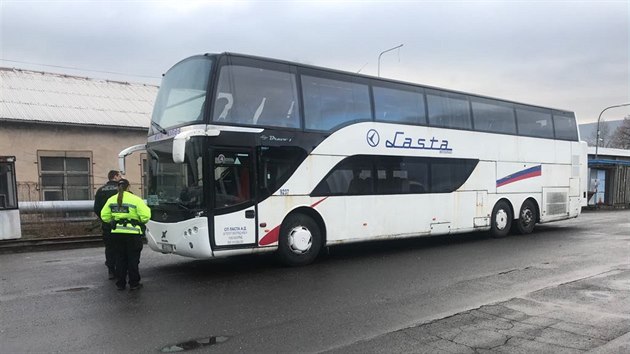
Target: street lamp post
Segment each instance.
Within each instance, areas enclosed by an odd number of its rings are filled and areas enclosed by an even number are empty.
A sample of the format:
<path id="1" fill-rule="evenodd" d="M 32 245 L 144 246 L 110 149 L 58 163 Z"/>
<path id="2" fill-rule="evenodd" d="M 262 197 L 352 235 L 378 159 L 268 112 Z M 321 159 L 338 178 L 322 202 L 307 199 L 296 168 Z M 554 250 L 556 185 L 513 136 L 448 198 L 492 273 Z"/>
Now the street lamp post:
<path id="1" fill-rule="evenodd" d="M 403 46 L 405 44 L 400 44 L 400 45 L 393 47 L 384 51 L 379 54 L 378 61 L 378 77 L 380 77 L 380 64 L 381 56 L 386 53 L 393 50 L 397 49 Z"/>
<path id="2" fill-rule="evenodd" d="M 596 144 L 595 157 L 596 161 L 598 158 L 598 149 L 600 138 L 600 122 L 602 114 L 607 110 L 613 108 L 628 106 L 630 106 L 630 103 L 622 103 L 624 104 L 614 105 L 607 107 L 600 112 L 597 122 Z"/>

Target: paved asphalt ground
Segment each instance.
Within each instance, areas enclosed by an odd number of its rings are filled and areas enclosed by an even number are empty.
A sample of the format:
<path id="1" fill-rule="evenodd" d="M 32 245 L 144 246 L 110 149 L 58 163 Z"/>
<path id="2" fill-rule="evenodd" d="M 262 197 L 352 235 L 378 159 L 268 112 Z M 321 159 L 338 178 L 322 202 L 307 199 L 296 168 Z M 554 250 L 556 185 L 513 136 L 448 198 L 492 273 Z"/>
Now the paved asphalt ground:
<path id="1" fill-rule="evenodd" d="M 444 318 L 403 329 L 329 351 L 333 353 L 542 353 L 630 353 L 630 252 L 626 256 L 627 263 L 615 269 L 582 279 L 538 290 L 506 301 L 485 305 Z M 619 236 L 630 242 L 630 221 L 626 215 L 620 220 L 622 228 Z M 587 214 L 588 219 L 598 214 Z M 626 250 L 630 250 L 626 243 Z"/>
<path id="2" fill-rule="evenodd" d="M 607 272 L 588 278 L 543 289 L 506 301 L 486 305 L 445 318 L 393 332 L 330 351 L 332 353 L 582 353 L 588 351 L 595 353 L 630 353 L 630 266 Z"/>
<path id="3" fill-rule="evenodd" d="M 102 248 L 8 254 L 0 254 L 0 353 L 155 353 L 189 349 L 193 352 L 226 353 L 405 353 L 630 353 L 630 210 L 586 212 L 578 219 L 540 225 L 533 235 L 493 239 L 482 233 L 419 239 L 369 243 L 335 247 L 309 267 L 283 268 L 270 256 L 253 256 L 204 261 L 143 251 L 141 265 L 144 288 L 138 292 L 118 291 L 106 277 Z"/>

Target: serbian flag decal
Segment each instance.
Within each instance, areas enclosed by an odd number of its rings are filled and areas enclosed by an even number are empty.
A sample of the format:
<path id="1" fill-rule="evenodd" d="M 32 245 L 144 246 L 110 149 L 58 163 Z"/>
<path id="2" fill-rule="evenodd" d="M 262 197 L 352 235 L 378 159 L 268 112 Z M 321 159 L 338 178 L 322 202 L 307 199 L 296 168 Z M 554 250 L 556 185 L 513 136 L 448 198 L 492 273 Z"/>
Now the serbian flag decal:
<path id="1" fill-rule="evenodd" d="M 496 181 L 496 187 L 504 186 L 511 183 L 530 178 L 534 177 L 541 176 L 542 169 L 540 165 L 523 170 L 519 171 L 515 173 L 502 178 Z"/>

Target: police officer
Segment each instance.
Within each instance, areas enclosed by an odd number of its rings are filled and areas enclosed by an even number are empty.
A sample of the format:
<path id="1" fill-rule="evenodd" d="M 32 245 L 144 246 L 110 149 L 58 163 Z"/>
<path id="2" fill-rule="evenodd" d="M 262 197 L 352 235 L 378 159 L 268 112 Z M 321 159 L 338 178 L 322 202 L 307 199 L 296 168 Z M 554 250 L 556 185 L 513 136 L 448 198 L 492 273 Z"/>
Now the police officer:
<path id="1" fill-rule="evenodd" d="M 94 200 L 94 211 L 101 222 L 102 233 L 105 246 L 105 265 L 107 266 L 108 270 L 109 279 L 115 279 L 115 265 L 114 250 L 111 238 L 111 228 L 109 223 L 103 222 L 100 216 L 102 210 L 108 199 L 112 196 L 117 194 L 117 182 L 122 178 L 119 171 L 113 170 L 108 171 L 108 182 L 97 190 Z"/>
<path id="2" fill-rule="evenodd" d="M 111 224 L 111 232 L 116 260 L 116 285 L 119 290 L 124 290 L 127 283 L 127 274 L 130 290 L 136 290 L 141 288 L 139 269 L 138 267 L 142 248 L 143 247 L 142 238 L 146 224 L 151 216 L 151 212 L 149 208 L 142 199 L 128 191 L 129 185 L 129 181 L 121 178 L 118 182 L 118 193 L 108 199 L 101 212 L 101 219 Z"/>

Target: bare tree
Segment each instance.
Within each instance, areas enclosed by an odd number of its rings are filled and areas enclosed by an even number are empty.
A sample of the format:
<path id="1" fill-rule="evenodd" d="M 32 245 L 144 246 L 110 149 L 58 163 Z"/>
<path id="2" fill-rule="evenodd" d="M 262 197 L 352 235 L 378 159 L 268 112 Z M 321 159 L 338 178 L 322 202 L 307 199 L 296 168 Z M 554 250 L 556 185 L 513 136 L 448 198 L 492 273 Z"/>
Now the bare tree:
<path id="1" fill-rule="evenodd" d="M 611 147 L 623 149 L 630 149 L 630 114 L 624 118 L 622 123 L 615 131 L 610 139 Z"/>

